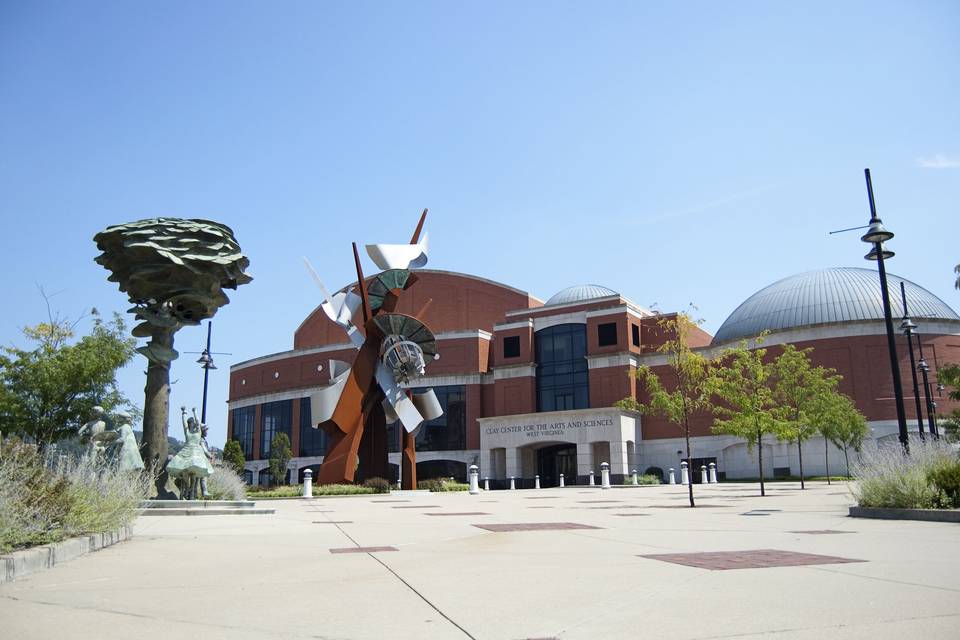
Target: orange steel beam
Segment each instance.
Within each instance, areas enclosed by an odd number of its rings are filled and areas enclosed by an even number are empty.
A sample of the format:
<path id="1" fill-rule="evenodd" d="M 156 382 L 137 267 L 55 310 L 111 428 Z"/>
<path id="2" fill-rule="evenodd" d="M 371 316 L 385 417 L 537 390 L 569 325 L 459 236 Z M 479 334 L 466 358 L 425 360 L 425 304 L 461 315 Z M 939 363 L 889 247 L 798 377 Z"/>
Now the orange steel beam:
<path id="1" fill-rule="evenodd" d="M 362 302 L 363 315 L 365 324 L 370 320 L 372 316 L 370 312 L 370 308 L 368 298 L 366 285 L 356 243 L 354 242 L 352 245 L 358 279 L 358 285 Z"/>
<path id="2" fill-rule="evenodd" d="M 429 209 L 425 208 L 422 213 L 417 226 L 413 235 L 410 242 L 411 245 L 416 244 L 419 240 L 420 234 L 422 230 L 428 210 Z"/>

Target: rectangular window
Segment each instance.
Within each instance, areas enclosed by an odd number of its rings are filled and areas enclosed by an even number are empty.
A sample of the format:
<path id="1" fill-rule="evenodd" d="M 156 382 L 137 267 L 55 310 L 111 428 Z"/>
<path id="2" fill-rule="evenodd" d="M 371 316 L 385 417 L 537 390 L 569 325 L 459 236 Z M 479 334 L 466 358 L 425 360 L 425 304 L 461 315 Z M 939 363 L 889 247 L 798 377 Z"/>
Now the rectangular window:
<path id="1" fill-rule="evenodd" d="M 300 398 L 300 447 L 299 456 L 303 457 L 314 456 L 321 456 L 325 454 L 327 443 L 326 433 L 320 427 L 314 428 L 312 424 L 310 398 Z"/>
<path id="2" fill-rule="evenodd" d="M 598 339 L 599 347 L 617 345 L 617 327 L 616 323 L 605 323 L 598 325 Z"/>
<path id="3" fill-rule="evenodd" d="M 273 438 L 280 433 L 284 433 L 289 437 L 291 433 L 292 411 L 292 399 L 261 404 L 261 428 L 260 459 L 269 458 Z"/>
<path id="4" fill-rule="evenodd" d="M 232 439 L 239 443 L 243 452 L 245 460 L 250 460 L 254 457 L 253 443 L 255 416 L 255 406 L 249 406 L 232 410 Z"/>
<path id="5" fill-rule="evenodd" d="M 503 347 L 503 357 L 506 358 L 520 357 L 520 336 L 510 336 L 504 338 Z"/>
<path id="6" fill-rule="evenodd" d="M 466 449 L 466 393 L 463 385 L 432 387 L 444 412 L 439 418 L 423 423 L 416 436 L 416 451 L 452 451 Z M 388 443 L 390 452 L 400 451 L 400 439 L 404 429 L 398 421 L 388 425 Z M 425 391 L 413 389 L 414 393 Z"/>
<path id="7" fill-rule="evenodd" d="M 635 324 L 631 324 L 632 334 L 632 342 L 633 346 L 640 347 L 641 343 L 640 338 L 640 330 L 639 326 Z"/>

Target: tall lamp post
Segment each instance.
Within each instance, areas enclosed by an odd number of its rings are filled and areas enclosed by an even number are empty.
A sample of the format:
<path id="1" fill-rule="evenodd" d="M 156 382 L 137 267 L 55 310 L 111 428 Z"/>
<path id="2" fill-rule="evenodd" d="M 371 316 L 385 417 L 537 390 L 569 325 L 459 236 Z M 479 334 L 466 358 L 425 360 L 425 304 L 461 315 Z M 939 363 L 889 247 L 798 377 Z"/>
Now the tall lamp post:
<path id="1" fill-rule="evenodd" d="M 862 242 L 874 245 L 865 257 L 868 260 L 875 260 L 878 266 L 889 355 L 890 359 L 900 442 L 905 452 L 909 452 L 909 444 L 898 359 L 895 340 L 884 260 L 893 257 L 894 253 L 883 248 L 883 243 L 895 235 L 884 228 L 881 219 L 877 216 L 870 172 L 868 168 L 864 170 L 868 193 L 871 215 L 867 233 L 861 237 Z"/>
<path id="2" fill-rule="evenodd" d="M 212 321 L 208 321 L 208 328 L 206 346 L 197 361 L 204 370 L 204 377 L 202 399 L 201 423 L 206 425 L 206 415 L 208 388 L 209 371 L 217 369 L 214 363 L 211 353 L 211 337 Z"/>
<path id="3" fill-rule="evenodd" d="M 904 313 L 903 319 L 900 325 L 900 329 L 907 336 L 915 403 L 919 433 L 922 440 L 924 437 L 923 419 L 919 392 L 916 364 L 914 359 L 913 336 L 916 326 L 909 316 L 905 291 L 905 285 L 902 279 L 900 284 L 901 292 L 901 296 Z"/>
<path id="4" fill-rule="evenodd" d="M 917 339 L 919 350 L 920 359 L 917 366 L 920 370 L 922 374 L 925 398 L 927 407 L 928 421 L 929 428 L 931 433 L 935 439 L 939 439 L 939 433 L 935 418 L 936 406 L 930 395 L 930 385 L 928 376 L 929 368 L 923 356 L 922 344 L 918 335 Z"/>

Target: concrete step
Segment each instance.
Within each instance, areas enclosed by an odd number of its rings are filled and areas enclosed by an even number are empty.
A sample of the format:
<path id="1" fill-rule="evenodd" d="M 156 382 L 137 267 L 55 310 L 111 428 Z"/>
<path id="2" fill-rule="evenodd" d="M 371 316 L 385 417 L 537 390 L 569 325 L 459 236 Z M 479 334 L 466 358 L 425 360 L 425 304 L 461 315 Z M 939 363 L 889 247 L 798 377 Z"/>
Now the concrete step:
<path id="1" fill-rule="evenodd" d="M 143 511 L 142 516 L 204 516 L 227 515 L 258 515 L 271 514 L 275 513 L 275 509 L 242 507 L 244 508 L 178 508 L 166 507 L 164 508 L 148 508 Z"/>
<path id="2" fill-rule="evenodd" d="M 145 500 L 140 503 L 140 507 L 146 509 L 211 509 L 234 508 L 250 508 L 254 507 L 254 501 L 247 500 L 241 501 L 215 500 Z"/>

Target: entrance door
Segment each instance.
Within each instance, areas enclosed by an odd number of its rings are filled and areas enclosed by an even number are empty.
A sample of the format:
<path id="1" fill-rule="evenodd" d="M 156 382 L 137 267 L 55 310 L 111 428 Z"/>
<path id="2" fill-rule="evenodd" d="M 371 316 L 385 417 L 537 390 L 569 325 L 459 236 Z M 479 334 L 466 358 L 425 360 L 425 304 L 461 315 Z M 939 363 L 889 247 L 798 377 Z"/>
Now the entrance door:
<path id="1" fill-rule="evenodd" d="M 702 479 L 701 466 L 705 466 L 709 469 L 709 465 L 712 463 L 716 464 L 718 458 L 714 457 L 709 457 L 707 458 L 693 458 L 691 468 L 691 479 L 694 484 L 700 484 Z"/>
<path id="2" fill-rule="evenodd" d="M 570 485 L 576 484 L 577 472 L 577 452 L 575 444 L 564 444 L 541 448 L 537 451 L 538 471 L 542 487 L 550 487 L 559 486 L 559 477 L 563 472 L 565 484 Z"/>

